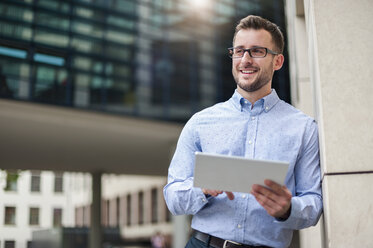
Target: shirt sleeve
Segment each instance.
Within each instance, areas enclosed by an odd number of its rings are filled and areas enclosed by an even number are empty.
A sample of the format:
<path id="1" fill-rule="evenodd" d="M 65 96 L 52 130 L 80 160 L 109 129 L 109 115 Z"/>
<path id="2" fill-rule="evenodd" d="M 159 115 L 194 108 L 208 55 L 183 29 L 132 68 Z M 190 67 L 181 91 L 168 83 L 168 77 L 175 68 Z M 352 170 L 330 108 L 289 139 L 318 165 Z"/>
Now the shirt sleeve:
<path id="1" fill-rule="evenodd" d="M 163 191 L 166 203 L 171 213 L 175 215 L 191 214 L 192 215 L 196 213 L 206 205 L 208 201 L 200 188 L 193 188 L 195 152 L 201 150 L 199 140 L 196 134 L 195 121 L 193 117 L 187 122 L 180 135 L 177 146 L 168 171 L 168 181 Z"/>
<path id="2" fill-rule="evenodd" d="M 294 170 L 295 176 L 295 196 L 292 197 L 291 204 L 291 213 L 288 219 L 284 221 L 275 221 L 279 224 L 282 225 L 286 228 L 293 229 L 301 229 L 316 225 L 321 215 L 323 207 L 322 202 L 321 179 L 319 149 L 318 132 L 315 121 L 309 121 L 306 131 L 303 137 L 303 145 Z"/>

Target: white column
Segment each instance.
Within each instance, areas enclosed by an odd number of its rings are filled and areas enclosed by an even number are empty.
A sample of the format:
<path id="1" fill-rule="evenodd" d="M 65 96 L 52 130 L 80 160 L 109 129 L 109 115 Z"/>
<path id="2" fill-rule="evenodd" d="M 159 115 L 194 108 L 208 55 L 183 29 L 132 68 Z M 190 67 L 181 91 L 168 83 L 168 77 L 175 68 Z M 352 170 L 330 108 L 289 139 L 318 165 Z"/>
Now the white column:
<path id="1" fill-rule="evenodd" d="M 314 93 L 314 88 L 310 81 L 309 62 L 308 45 L 307 34 L 304 5 L 303 0 L 286 0 L 287 36 L 288 57 L 286 58 L 289 62 L 289 72 L 290 70 L 292 104 L 306 114 L 314 118 L 315 118 Z M 315 248 L 313 247 L 323 248 L 323 216 L 321 216 L 320 220 L 316 226 L 305 229 L 299 231 L 299 237 L 296 236 L 298 231 L 294 231 L 293 241 L 291 245 L 295 245 L 299 244 L 301 248 Z"/>
<path id="2" fill-rule="evenodd" d="M 190 222 L 188 216 L 184 215 L 179 215 L 181 216 L 172 216 L 173 228 L 173 246 L 174 248 L 181 247 L 185 247 L 186 244 L 189 238 Z"/>
<path id="3" fill-rule="evenodd" d="M 373 72 L 372 68 L 373 48 L 373 25 L 372 18 L 373 0 L 341 0 L 337 2 L 333 0 L 305 0 L 305 10 L 310 61 L 310 77 L 315 90 L 315 110 L 320 132 L 320 146 L 323 183 L 325 246 L 329 248 L 360 247 L 373 247 L 372 231 L 373 227 L 373 196 L 373 165 L 372 161 L 373 141 L 373 96 Z"/>
<path id="4" fill-rule="evenodd" d="M 90 228 L 89 239 L 89 247 L 92 248 L 101 248 L 102 244 L 102 239 L 101 216 L 101 179 L 102 173 L 96 172 L 92 174 L 92 195 L 91 218 Z"/>

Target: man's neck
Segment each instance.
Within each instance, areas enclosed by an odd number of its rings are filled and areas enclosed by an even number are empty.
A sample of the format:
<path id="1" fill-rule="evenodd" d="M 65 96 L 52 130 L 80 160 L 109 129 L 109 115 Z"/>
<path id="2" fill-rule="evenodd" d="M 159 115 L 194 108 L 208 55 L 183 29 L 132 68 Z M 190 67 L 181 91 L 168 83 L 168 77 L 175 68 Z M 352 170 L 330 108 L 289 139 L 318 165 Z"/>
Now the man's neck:
<path id="1" fill-rule="evenodd" d="M 272 92 L 271 88 L 271 84 L 269 84 L 269 87 L 263 87 L 260 89 L 256 91 L 252 92 L 248 92 L 239 87 L 237 87 L 237 92 L 243 97 L 247 100 L 251 102 L 252 106 L 254 106 L 255 102 L 264 97 L 268 95 Z"/>

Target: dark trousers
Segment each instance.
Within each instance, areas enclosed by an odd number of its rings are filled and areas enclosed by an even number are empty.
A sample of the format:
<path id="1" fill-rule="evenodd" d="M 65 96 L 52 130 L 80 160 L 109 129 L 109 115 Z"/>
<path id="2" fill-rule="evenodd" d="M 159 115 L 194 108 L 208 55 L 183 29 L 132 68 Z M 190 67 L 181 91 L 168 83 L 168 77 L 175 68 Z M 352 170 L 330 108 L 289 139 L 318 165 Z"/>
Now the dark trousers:
<path id="1" fill-rule="evenodd" d="M 212 246 L 207 246 L 207 244 L 206 244 L 192 236 L 189 240 L 185 247 L 186 248 L 209 248 Z"/>

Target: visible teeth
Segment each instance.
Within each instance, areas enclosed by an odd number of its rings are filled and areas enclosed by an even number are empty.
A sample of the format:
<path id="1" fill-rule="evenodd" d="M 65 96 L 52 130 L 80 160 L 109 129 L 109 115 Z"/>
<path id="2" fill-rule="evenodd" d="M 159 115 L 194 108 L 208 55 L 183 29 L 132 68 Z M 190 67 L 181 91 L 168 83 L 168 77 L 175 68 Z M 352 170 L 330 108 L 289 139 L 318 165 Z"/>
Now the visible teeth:
<path id="1" fill-rule="evenodd" d="M 244 73 L 254 73 L 256 71 L 241 71 Z"/>

